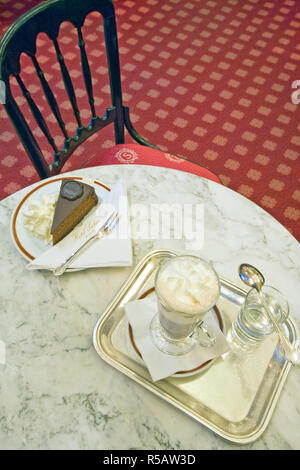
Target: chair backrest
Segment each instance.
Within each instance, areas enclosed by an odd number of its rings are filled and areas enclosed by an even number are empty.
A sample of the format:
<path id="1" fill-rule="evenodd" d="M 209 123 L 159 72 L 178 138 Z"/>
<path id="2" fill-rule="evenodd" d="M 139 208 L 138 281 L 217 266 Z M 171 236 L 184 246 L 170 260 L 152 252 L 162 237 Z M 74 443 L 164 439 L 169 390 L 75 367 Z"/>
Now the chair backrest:
<path id="1" fill-rule="evenodd" d="M 123 107 L 122 98 L 118 45 L 114 7 L 111 0 L 49 0 L 28 11 L 14 22 L 2 37 L 0 41 L 0 79 L 5 83 L 6 93 L 6 101 L 4 106 L 17 132 L 24 147 L 41 178 L 48 177 L 59 173 L 68 158 L 82 142 L 107 125 L 113 123 L 115 132 L 115 144 L 124 143 L 124 114 L 126 114 L 125 120 L 129 121 L 128 108 Z M 95 110 L 93 88 L 90 68 L 82 33 L 82 29 L 86 16 L 92 12 L 98 12 L 102 15 L 111 95 L 111 106 L 107 108 L 104 116 L 98 117 Z M 77 130 L 74 136 L 70 136 L 66 129 L 57 101 L 38 60 L 36 42 L 39 33 L 46 33 L 53 44 L 65 88 L 76 119 Z M 64 60 L 58 40 L 60 25 L 65 21 L 71 22 L 77 31 L 80 52 L 82 72 L 91 112 L 91 119 L 88 127 L 82 124 L 75 93 L 70 74 Z M 23 52 L 30 57 L 48 103 L 62 133 L 64 137 L 64 144 L 63 149 L 59 149 L 40 110 L 22 80 L 20 57 Z M 43 155 L 40 147 L 21 111 L 11 91 L 10 82 L 10 76 L 14 76 L 35 120 L 54 152 L 53 162 L 49 165 Z"/>

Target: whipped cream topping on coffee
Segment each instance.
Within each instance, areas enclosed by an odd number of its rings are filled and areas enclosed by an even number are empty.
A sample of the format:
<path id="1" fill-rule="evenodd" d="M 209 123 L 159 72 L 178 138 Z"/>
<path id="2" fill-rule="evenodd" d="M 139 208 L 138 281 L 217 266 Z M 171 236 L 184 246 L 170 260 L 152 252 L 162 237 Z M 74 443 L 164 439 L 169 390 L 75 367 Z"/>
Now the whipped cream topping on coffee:
<path id="1" fill-rule="evenodd" d="M 50 233 L 56 204 L 58 196 L 58 193 L 54 193 L 52 194 L 48 194 L 42 195 L 40 199 L 35 199 L 31 201 L 27 209 L 23 214 L 23 225 L 31 234 L 49 244 L 52 238 Z"/>
<path id="2" fill-rule="evenodd" d="M 219 287 L 218 280 L 214 271 L 209 265 L 200 260 L 188 259 L 182 259 L 178 258 L 173 260 L 162 270 L 157 280 L 157 288 L 160 295 L 169 306 L 175 310 L 190 313 L 196 313 L 206 309 L 214 303 L 218 296 L 219 292 Z"/>

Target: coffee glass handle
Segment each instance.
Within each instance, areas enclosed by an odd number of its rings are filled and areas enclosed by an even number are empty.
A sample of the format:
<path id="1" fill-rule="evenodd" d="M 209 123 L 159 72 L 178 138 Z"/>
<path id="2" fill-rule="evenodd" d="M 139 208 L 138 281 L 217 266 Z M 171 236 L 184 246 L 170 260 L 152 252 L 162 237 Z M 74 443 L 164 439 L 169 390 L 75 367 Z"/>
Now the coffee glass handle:
<path id="1" fill-rule="evenodd" d="M 205 347 L 210 347 L 214 346 L 216 342 L 216 338 L 214 334 L 205 324 L 203 320 L 201 320 L 196 324 L 195 328 L 191 334 L 192 337 L 197 341 L 200 346 Z"/>

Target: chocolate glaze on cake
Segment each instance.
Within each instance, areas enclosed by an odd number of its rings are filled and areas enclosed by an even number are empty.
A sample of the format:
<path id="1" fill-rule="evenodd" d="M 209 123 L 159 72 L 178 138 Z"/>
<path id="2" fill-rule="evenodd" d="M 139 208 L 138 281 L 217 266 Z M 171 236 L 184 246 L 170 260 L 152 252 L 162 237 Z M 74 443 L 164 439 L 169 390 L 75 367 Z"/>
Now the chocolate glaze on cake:
<path id="1" fill-rule="evenodd" d="M 63 180 L 61 184 L 60 191 L 54 215 L 51 231 L 53 242 L 54 245 L 68 234 L 98 202 L 97 196 L 93 187 L 79 181 L 73 180 Z"/>

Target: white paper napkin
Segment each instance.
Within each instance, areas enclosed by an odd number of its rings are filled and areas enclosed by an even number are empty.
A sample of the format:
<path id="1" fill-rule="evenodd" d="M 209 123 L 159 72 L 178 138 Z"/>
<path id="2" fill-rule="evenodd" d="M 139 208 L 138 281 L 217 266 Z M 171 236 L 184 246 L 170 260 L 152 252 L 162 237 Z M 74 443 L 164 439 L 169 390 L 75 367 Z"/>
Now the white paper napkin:
<path id="1" fill-rule="evenodd" d="M 119 223 L 112 232 L 101 239 L 97 240 L 79 255 L 77 259 L 70 265 L 74 269 L 83 269 L 97 267 L 120 266 L 132 266 L 132 251 L 131 234 L 128 210 L 128 205 L 126 185 L 122 177 L 113 187 L 107 195 L 95 209 L 91 211 L 79 225 L 74 228 L 72 232 L 59 242 L 36 258 L 25 267 L 30 270 L 39 269 L 47 269 L 52 270 L 60 265 L 82 245 L 85 240 L 95 233 L 98 229 L 113 212 L 117 211 L 119 215 Z"/>
<path id="2" fill-rule="evenodd" d="M 209 312 L 204 319 L 206 324 L 214 333 L 216 337 L 216 342 L 213 346 L 205 348 L 198 346 L 190 352 L 180 356 L 174 356 L 166 354 L 157 349 L 152 340 L 150 332 L 150 324 L 153 317 L 157 312 L 156 294 L 152 294 L 145 299 L 128 302 L 125 306 L 125 310 L 127 318 L 132 328 L 135 343 L 140 352 L 153 380 L 157 381 L 181 371 L 186 371 L 191 370 L 211 359 L 218 357 L 229 349 L 225 336 L 220 329 L 213 315 Z"/>

